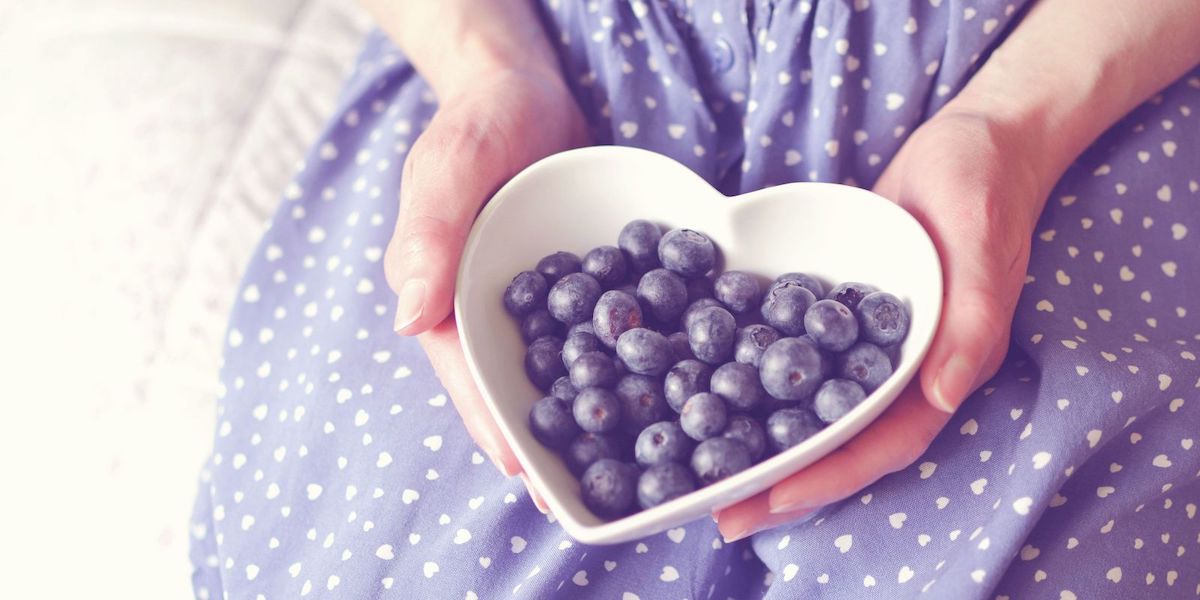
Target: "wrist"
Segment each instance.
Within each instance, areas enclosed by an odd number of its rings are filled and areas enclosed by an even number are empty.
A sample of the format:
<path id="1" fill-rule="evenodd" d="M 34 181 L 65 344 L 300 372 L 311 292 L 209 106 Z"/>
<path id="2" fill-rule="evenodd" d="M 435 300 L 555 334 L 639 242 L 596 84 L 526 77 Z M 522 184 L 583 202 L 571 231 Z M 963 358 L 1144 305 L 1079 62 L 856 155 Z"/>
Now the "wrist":
<path id="1" fill-rule="evenodd" d="M 1017 155 L 1008 157 L 1026 165 L 1038 190 L 1039 198 L 1044 200 L 1073 160 L 1090 142 L 1091 137 L 1084 134 L 1063 122 L 1064 116 L 1051 100 L 1044 101 L 1035 94 L 1014 92 L 1011 80 L 997 68 L 988 73 L 981 73 L 957 96 L 945 105 L 938 113 L 973 115 L 986 121 L 996 137 L 1002 140 L 1003 151 Z"/>
<path id="2" fill-rule="evenodd" d="M 1006 182 L 1004 192 L 991 198 L 1002 201 L 1005 210 L 1022 216 L 1020 222 L 1032 231 L 1044 207 L 1047 198 L 1074 155 L 1068 156 L 1047 134 L 1048 130 L 1041 125 L 1039 112 L 1014 110 L 1012 105 L 995 106 L 990 99 L 963 94 L 948 103 L 929 121 L 952 123 L 951 129 L 958 131 L 956 153 L 970 157 L 978 163 L 978 168 L 996 173 L 998 181 Z"/>
<path id="3" fill-rule="evenodd" d="M 498 76 L 516 74 L 527 80 L 541 84 L 563 84 L 559 62 L 532 4 L 527 0 L 507 0 L 483 3 L 463 0 L 447 0 L 445 7 L 424 30 L 415 32 L 409 37 L 413 39 L 411 57 L 415 65 L 430 84 L 436 96 L 442 102 L 475 88 Z"/>
<path id="4" fill-rule="evenodd" d="M 362 0 L 433 90 L 436 97 L 443 102 L 494 78 L 498 74 L 517 73 L 527 78 L 564 86 L 557 58 L 531 0 L 440 0 L 436 2 L 420 1 Z"/>
<path id="5" fill-rule="evenodd" d="M 529 40 L 526 48 L 517 48 L 512 39 L 497 39 L 482 32 L 464 32 L 463 37 L 454 44 L 455 51 L 443 59 L 438 68 L 427 70 L 431 73 L 425 77 L 439 100 L 444 101 L 470 91 L 495 78 L 515 76 L 532 84 L 567 89 L 556 57 L 544 40 Z"/>

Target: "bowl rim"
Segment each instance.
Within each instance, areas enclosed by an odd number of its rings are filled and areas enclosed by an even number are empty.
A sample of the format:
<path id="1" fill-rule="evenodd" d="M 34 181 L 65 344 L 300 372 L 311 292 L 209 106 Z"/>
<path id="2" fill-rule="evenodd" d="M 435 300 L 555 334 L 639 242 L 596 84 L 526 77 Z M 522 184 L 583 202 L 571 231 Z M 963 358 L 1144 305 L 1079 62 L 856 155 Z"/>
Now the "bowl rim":
<path id="1" fill-rule="evenodd" d="M 723 194 L 691 169 L 670 157 L 645 149 L 623 146 L 591 146 L 564 151 L 542 158 L 515 175 L 495 192 L 477 215 L 464 245 L 455 280 L 454 309 L 456 318 L 464 312 L 467 266 L 477 252 L 481 239 L 478 233 L 491 219 L 512 191 L 538 171 L 572 163 L 612 159 L 660 162 L 666 168 L 682 170 L 717 197 L 728 199 L 737 198 L 743 206 L 765 195 L 776 195 L 801 186 L 808 191 L 821 188 L 891 207 L 897 218 L 908 219 L 920 234 L 917 239 L 934 258 L 931 275 L 938 289 L 930 290 L 933 320 L 928 336 L 913 350 L 914 361 L 901 360 L 900 366 L 885 383 L 851 411 L 847 416 L 875 410 L 875 417 L 862 423 L 845 418 L 827 426 L 817 434 L 794 447 L 765 459 L 730 477 L 650 509 L 642 509 L 614 520 L 593 524 L 583 522 L 559 500 L 559 493 L 543 479 L 534 460 L 514 437 L 506 421 L 498 417 L 498 404 L 484 382 L 474 357 L 478 349 L 462 327 L 458 327 L 458 336 L 471 377 L 505 441 L 518 459 L 526 475 L 538 486 L 557 521 L 575 540 L 590 544 L 610 544 L 639 539 L 695 520 L 673 521 L 648 531 L 645 526 L 669 520 L 668 515 L 707 496 L 718 496 L 734 488 L 749 486 L 760 492 L 787 476 L 767 477 L 767 473 L 797 460 L 817 445 L 841 434 L 847 437 L 826 452 L 793 469 L 794 473 L 839 448 L 872 423 L 888 408 L 916 376 L 936 334 L 943 310 L 944 277 L 940 254 L 924 226 L 902 206 L 866 189 L 837 183 L 819 182 L 792 182 L 731 196 Z M 886 386 L 890 398 L 870 402 Z M 763 480 L 775 479 L 768 485 L 761 485 Z M 730 504 L 716 505 L 715 510 Z"/>

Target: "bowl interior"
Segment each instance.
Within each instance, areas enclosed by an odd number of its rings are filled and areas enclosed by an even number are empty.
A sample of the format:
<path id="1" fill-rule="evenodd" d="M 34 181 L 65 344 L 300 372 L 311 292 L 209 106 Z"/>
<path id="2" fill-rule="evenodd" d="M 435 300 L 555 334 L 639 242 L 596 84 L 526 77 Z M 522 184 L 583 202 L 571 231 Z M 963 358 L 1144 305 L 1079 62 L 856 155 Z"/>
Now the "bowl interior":
<path id="1" fill-rule="evenodd" d="M 560 522 L 572 536 L 586 543 L 614 543 L 641 537 L 682 524 L 757 493 L 841 445 L 882 412 L 914 374 L 932 338 L 941 308 L 942 284 L 939 256 L 924 229 L 905 211 L 889 201 L 862 189 L 834 184 L 792 183 L 728 198 L 685 167 L 664 156 L 647 151 L 620 147 L 591 147 L 558 154 L 530 166 L 498 191 L 477 219 L 466 246 L 458 278 L 455 305 L 461 341 L 476 384 L 514 451 Z M 581 255 L 598 245 L 615 245 L 618 232 L 630 219 L 645 218 L 667 228 L 686 227 L 707 233 L 720 248 L 724 269 L 741 269 L 770 279 L 787 271 L 804 271 L 832 285 L 845 281 L 863 281 L 903 298 L 913 315 L 894 376 L 851 413 L 806 442 L 730 478 L 663 505 L 608 523 L 594 516 L 580 501 L 578 483 L 556 454 L 542 447 L 530 434 L 527 423 L 529 406 L 544 394 L 527 381 L 523 368 L 524 347 L 517 324 L 504 310 L 500 298 L 514 274 L 532 268 L 541 257 L 561 249 Z"/>

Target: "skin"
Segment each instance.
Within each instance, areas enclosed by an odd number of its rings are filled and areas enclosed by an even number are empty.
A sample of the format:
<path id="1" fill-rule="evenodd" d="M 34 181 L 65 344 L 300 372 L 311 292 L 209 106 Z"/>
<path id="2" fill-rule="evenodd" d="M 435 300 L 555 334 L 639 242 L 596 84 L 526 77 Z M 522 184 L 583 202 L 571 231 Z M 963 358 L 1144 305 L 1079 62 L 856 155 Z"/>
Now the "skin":
<path id="1" fill-rule="evenodd" d="M 1200 3 L 1181 1 L 1134 3 L 1123 0 L 1041 0 L 959 95 L 913 132 L 878 181 L 874 190 L 904 207 L 926 226 L 942 256 L 945 279 L 944 314 L 919 376 L 877 421 L 836 451 L 766 491 L 714 515 L 723 536 L 730 541 L 801 518 L 821 506 L 844 499 L 887 474 L 903 469 L 919 458 L 964 399 L 998 370 L 1008 346 L 1010 325 L 1028 263 L 1033 229 L 1051 189 L 1072 161 L 1115 121 L 1200 61 Z M 416 2 L 363 1 L 430 83 L 439 101 L 439 111 L 414 145 L 404 165 L 400 215 L 384 261 L 387 278 L 397 297 L 396 332 L 418 337 L 474 439 L 507 477 L 523 471 L 486 409 L 468 373 L 451 311 L 455 270 L 473 217 L 494 190 L 524 167 L 549 154 L 588 143 L 585 121 L 567 90 L 556 59 L 530 4 L 521 0 Z M 530 490 L 540 509 L 546 509 L 537 492 Z"/>

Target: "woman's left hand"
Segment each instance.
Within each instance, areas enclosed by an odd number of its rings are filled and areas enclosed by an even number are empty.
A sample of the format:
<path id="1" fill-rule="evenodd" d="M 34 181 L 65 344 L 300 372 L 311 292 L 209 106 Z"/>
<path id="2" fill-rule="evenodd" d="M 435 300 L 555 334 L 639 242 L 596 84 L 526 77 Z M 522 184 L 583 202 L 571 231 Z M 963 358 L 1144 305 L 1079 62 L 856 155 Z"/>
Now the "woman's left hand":
<path id="1" fill-rule="evenodd" d="M 919 458 L 965 398 L 998 370 L 1007 351 L 1011 321 L 1026 273 L 1033 230 L 1049 187 L 1038 178 L 1035 137 L 1017 126 L 1000 124 L 983 114 L 959 107 L 953 102 L 912 133 L 878 181 L 874 191 L 902 205 L 925 226 L 940 254 L 944 276 L 944 299 L 941 320 L 919 376 L 878 419 L 843 446 L 764 492 L 715 514 L 722 534 L 728 542 L 795 520 L 823 506 L 847 498 L 886 475 L 905 468 Z"/>

